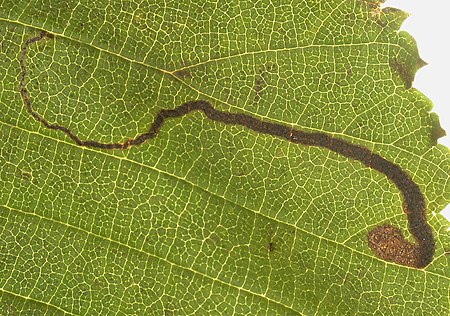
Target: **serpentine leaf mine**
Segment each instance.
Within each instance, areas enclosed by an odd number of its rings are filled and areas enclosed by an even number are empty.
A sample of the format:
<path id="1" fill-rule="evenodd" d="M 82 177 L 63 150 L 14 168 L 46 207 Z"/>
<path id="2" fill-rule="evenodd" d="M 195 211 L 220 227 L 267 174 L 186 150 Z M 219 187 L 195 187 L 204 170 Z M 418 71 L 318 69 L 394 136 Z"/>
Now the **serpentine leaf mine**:
<path id="1" fill-rule="evenodd" d="M 388 224 L 376 227 L 368 233 L 368 245 L 379 258 L 402 265 L 417 268 L 424 268 L 432 261 L 435 249 L 435 243 L 432 230 L 426 219 L 426 204 L 424 196 L 418 186 L 402 168 L 368 149 L 334 137 L 322 132 L 306 132 L 281 124 L 264 121 L 249 115 L 240 113 L 233 113 L 217 110 L 208 100 L 196 100 L 188 101 L 171 109 L 162 109 L 156 116 L 146 132 L 128 140 L 122 143 L 104 143 L 93 140 L 82 140 L 72 131 L 66 127 L 49 122 L 34 110 L 26 85 L 27 73 L 26 58 L 30 45 L 38 42 L 45 38 L 53 38 L 53 34 L 43 31 L 40 34 L 27 40 L 23 46 L 19 58 L 21 71 L 20 82 L 20 92 L 29 114 L 36 120 L 48 128 L 53 130 L 62 131 L 80 146 L 109 150 L 116 149 L 124 150 L 139 145 L 158 136 L 160 130 L 166 120 L 180 118 L 194 111 L 201 111 L 209 120 L 229 125 L 239 125 L 255 132 L 265 134 L 284 139 L 289 142 L 303 146 L 318 146 L 327 149 L 363 164 L 385 175 L 399 190 L 403 199 L 403 210 L 407 215 L 409 230 L 415 240 L 414 244 L 405 239 L 400 229 Z M 400 71 L 402 70 L 394 64 Z"/>

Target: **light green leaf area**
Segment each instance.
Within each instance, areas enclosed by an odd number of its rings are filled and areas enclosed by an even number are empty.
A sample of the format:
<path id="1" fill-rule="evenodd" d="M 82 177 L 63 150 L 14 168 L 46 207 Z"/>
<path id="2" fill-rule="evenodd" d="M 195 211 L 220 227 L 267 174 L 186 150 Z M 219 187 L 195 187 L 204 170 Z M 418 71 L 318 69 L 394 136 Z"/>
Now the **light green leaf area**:
<path id="1" fill-rule="evenodd" d="M 407 15 L 395 9 L 380 10 L 375 2 L 359 0 L 238 1 L 54 0 L 0 0 L 0 289 L 0 315 L 235 315 L 449 315 L 449 224 L 439 213 L 450 201 L 450 150 L 435 143 L 440 128 L 430 100 L 410 86 L 416 71 L 422 64 L 413 38 L 398 29 Z M 81 147 L 60 131 L 49 130 L 29 115 L 20 93 L 20 52 L 25 41 L 43 30 L 55 35 L 28 46 L 26 83 L 34 109 L 49 122 L 66 126 L 84 140 L 119 143 L 146 131 L 159 110 L 173 108 L 189 100 L 208 100 L 216 109 L 251 115 L 262 120 L 285 124 L 304 131 L 321 131 L 371 150 L 406 170 L 427 197 L 427 217 L 437 242 L 433 263 L 421 270 L 382 261 L 367 246 L 367 232 L 385 222 L 399 227 L 411 241 L 400 192 L 383 174 L 326 149 L 299 145 L 240 126 L 223 125 L 198 112 L 167 121 L 156 138 L 126 150 L 111 151 Z"/>

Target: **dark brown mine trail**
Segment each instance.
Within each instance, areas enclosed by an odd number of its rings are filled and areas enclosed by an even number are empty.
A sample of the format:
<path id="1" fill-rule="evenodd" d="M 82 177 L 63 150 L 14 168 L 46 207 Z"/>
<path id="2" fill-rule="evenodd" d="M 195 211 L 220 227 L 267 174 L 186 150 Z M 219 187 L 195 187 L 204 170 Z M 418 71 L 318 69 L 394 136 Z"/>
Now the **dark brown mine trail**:
<path id="1" fill-rule="evenodd" d="M 400 229 L 388 224 L 376 227 L 368 233 L 368 244 L 378 257 L 402 265 L 418 268 L 423 268 L 431 262 L 435 251 L 435 243 L 432 231 L 426 219 L 426 206 L 425 199 L 418 186 L 407 173 L 397 165 L 389 161 L 365 148 L 320 132 L 307 132 L 295 129 L 281 124 L 263 121 L 246 114 L 231 113 L 215 109 L 210 102 L 203 100 L 188 101 L 172 109 L 164 109 L 159 111 L 147 132 L 139 135 L 122 143 L 103 143 L 92 140 L 82 140 L 74 133 L 64 126 L 50 123 L 33 109 L 29 94 L 26 88 L 26 82 L 27 70 L 25 61 L 29 45 L 45 38 L 52 38 L 53 36 L 46 32 L 41 32 L 38 36 L 28 39 L 23 46 L 19 58 L 21 70 L 20 92 L 30 115 L 49 129 L 62 131 L 80 146 L 90 147 L 102 149 L 126 149 L 143 143 L 157 136 L 166 119 L 173 119 L 182 117 L 194 111 L 201 111 L 210 120 L 229 125 L 239 125 L 247 128 L 255 132 L 265 134 L 284 139 L 290 142 L 305 146 L 317 146 L 328 149 L 356 161 L 385 175 L 399 190 L 403 198 L 403 210 L 407 215 L 409 229 L 416 242 L 412 243 L 405 239 Z"/>

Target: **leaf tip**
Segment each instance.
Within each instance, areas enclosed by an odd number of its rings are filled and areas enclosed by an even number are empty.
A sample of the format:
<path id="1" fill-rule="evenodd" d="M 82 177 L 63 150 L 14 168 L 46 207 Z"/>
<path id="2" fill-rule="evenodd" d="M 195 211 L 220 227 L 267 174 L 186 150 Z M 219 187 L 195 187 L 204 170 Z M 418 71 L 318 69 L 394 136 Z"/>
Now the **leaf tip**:
<path id="1" fill-rule="evenodd" d="M 431 132 L 431 141 L 433 146 L 436 146 L 439 138 L 446 136 L 446 131 L 441 127 L 439 118 L 437 114 L 435 113 L 431 113 L 430 116 L 432 121 Z"/>
<path id="2" fill-rule="evenodd" d="M 417 61 L 417 69 L 419 69 L 423 67 L 428 65 L 428 63 L 421 58 L 419 57 Z"/>

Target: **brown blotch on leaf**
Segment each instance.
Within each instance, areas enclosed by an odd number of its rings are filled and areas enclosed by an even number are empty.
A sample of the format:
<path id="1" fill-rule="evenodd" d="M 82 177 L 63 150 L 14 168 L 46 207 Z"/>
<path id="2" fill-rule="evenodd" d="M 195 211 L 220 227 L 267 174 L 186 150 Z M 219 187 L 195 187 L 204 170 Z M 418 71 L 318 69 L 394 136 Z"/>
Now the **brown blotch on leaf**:
<path id="1" fill-rule="evenodd" d="M 397 8 L 391 7 L 387 7 L 382 9 L 382 13 L 387 14 L 395 14 L 400 13 L 403 11 Z"/>
<path id="2" fill-rule="evenodd" d="M 350 66 L 346 68 L 346 72 L 348 76 L 353 76 L 354 73 L 353 72 L 352 66 Z"/>
<path id="3" fill-rule="evenodd" d="M 266 86 L 264 76 L 263 74 L 260 74 L 256 77 L 254 89 L 255 93 L 254 102 L 253 102 L 255 105 L 258 104 L 261 99 L 263 89 Z"/>
<path id="4" fill-rule="evenodd" d="M 384 1 L 376 0 L 372 1 L 368 0 L 362 0 L 367 6 L 367 7 L 370 11 L 370 15 L 375 18 L 379 19 L 382 12 L 381 5 Z"/>
<path id="5" fill-rule="evenodd" d="M 376 23 L 383 28 L 387 26 L 389 24 L 385 21 L 380 19 L 378 19 L 377 18 Z"/>
<path id="6" fill-rule="evenodd" d="M 28 181 L 32 180 L 32 174 L 29 172 L 23 171 L 21 174 L 21 178 L 25 180 L 29 180 Z"/>
<path id="7" fill-rule="evenodd" d="M 265 64 L 261 65 L 258 70 L 258 73 L 256 74 L 254 87 L 255 95 L 253 102 L 254 105 L 258 104 L 260 100 L 267 85 L 267 77 L 269 73 L 273 68 L 273 66 L 270 62 Z"/>
<path id="8" fill-rule="evenodd" d="M 390 65 L 393 70 L 397 73 L 398 73 L 400 77 L 404 83 L 406 88 L 408 89 L 412 87 L 413 79 L 414 81 L 414 72 L 408 68 L 408 66 L 394 59 L 390 61 Z"/>
<path id="9" fill-rule="evenodd" d="M 189 69 L 185 68 L 174 72 L 173 74 L 177 77 L 181 79 L 192 78 L 192 75 Z"/>
<path id="10" fill-rule="evenodd" d="M 375 253 L 379 257 L 387 261 L 394 262 L 399 264 L 417 268 L 419 259 L 418 254 L 418 250 L 416 246 L 405 239 L 402 232 L 397 228 L 391 225 L 384 225 L 374 228 L 368 235 L 368 242 L 369 246 Z"/>
<path id="11" fill-rule="evenodd" d="M 42 37 L 46 37 L 50 39 L 53 39 L 54 38 L 54 34 L 52 34 L 46 31 L 42 31 Z"/>
<path id="12" fill-rule="evenodd" d="M 366 4 L 368 8 L 373 9 L 380 8 L 382 3 L 385 1 L 383 0 L 361 0 L 359 1 Z"/>

